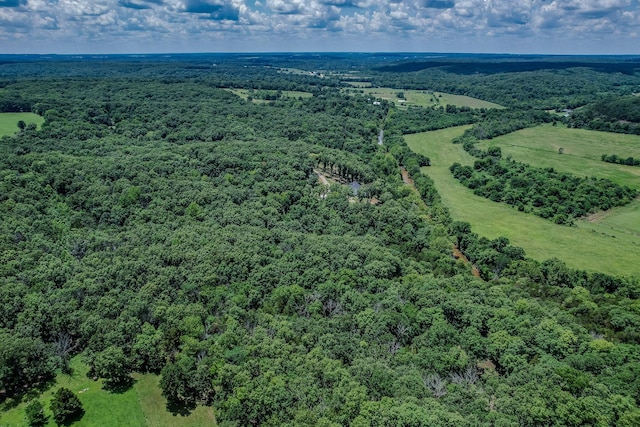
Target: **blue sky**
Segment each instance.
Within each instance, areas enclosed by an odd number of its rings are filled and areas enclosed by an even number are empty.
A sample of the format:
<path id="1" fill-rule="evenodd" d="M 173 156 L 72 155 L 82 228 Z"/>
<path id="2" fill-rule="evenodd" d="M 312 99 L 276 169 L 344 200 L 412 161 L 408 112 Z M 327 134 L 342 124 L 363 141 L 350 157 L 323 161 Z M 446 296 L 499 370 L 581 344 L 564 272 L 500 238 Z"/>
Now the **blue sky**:
<path id="1" fill-rule="evenodd" d="M 614 54 L 640 54 L 640 0 L 302 0 L 0 0 L 0 53 L 127 53 L 319 51 L 382 51 Z"/>

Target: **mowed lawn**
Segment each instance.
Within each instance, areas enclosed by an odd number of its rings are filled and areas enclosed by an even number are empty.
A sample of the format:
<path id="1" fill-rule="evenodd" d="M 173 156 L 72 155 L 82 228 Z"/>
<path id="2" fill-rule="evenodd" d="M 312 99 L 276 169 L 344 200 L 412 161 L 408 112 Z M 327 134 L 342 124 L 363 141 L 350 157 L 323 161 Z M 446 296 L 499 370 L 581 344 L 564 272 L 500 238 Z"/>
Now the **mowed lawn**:
<path id="1" fill-rule="evenodd" d="M 493 202 L 487 199 L 474 195 L 472 191 L 458 182 L 449 171 L 449 166 L 455 162 L 472 166 L 475 159 L 464 151 L 462 146 L 452 144 L 451 139 L 462 134 L 468 125 L 441 130 L 404 136 L 409 147 L 416 152 L 425 154 L 431 158 L 432 166 L 423 168 L 423 172 L 427 174 L 433 179 L 444 204 L 448 207 L 454 219 L 469 222 L 476 233 L 489 238 L 507 237 L 513 244 L 524 248 L 528 256 L 541 261 L 554 257 L 561 259 L 573 268 L 591 271 L 598 271 L 616 275 L 640 275 L 640 236 L 629 233 L 616 232 L 607 226 L 580 221 L 577 227 L 560 226 L 531 214 L 522 213 L 505 204 Z M 616 217 L 615 211 L 609 217 Z"/>
<path id="2" fill-rule="evenodd" d="M 217 426 L 212 408 L 208 407 L 198 407 L 188 415 L 174 415 L 166 409 L 166 400 L 161 395 L 159 384 L 159 376 L 151 374 L 134 374 L 134 385 L 123 392 L 108 392 L 103 389 L 101 380 L 94 381 L 86 375 L 88 368 L 78 356 L 72 360 L 73 375 L 59 374 L 53 387 L 37 397 L 45 407 L 45 412 L 49 417 L 46 426 L 51 427 L 56 426 L 49 407 L 52 396 L 59 387 L 65 387 L 76 393 L 85 411 L 83 417 L 72 425 L 76 427 L 140 427 L 144 426 L 155 427 L 190 426 L 188 427 Z M 0 407 L 4 412 L 0 412 L 0 427 L 27 427 L 24 411 L 26 401 L 12 408 Z"/>
<path id="3" fill-rule="evenodd" d="M 44 122 L 44 118 L 34 113 L 0 113 L 0 137 L 7 135 L 12 135 L 20 131 L 17 125 L 20 120 L 24 121 L 27 124 L 31 123 L 35 123 L 39 128 Z"/>

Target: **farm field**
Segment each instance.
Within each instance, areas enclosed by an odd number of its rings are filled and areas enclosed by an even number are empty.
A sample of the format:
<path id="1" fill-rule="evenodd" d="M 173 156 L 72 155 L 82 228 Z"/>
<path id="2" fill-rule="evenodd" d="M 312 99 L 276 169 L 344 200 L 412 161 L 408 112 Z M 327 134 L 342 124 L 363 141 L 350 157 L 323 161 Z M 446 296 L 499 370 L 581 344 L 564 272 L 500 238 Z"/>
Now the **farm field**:
<path id="1" fill-rule="evenodd" d="M 37 127 L 41 126 L 44 121 L 44 118 L 36 114 L 32 113 L 0 113 L 0 136 L 11 135 L 15 134 L 18 130 L 17 123 L 21 120 L 28 124 L 31 123 L 36 123 Z"/>
<path id="2" fill-rule="evenodd" d="M 45 412 L 48 416 L 47 426 L 53 427 L 57 425 L 53 419 L 49 404 L 54 393 L 60 387 L 66 387 L 76 393 L 81 402 L 85 412 L 81 419 L 73 423 L 74 427 L 130 426 L 135 427 L 145 426 L 154 427 L 188 426 L 193 427 L 217 425 L 211 407 L 198 407 L 187 416 L 173 414 L 166 409 L 166 399 L 162 397 L 159 385 L 159 376 L 152 374 L 134 374 L 134 383 L 132 387 L 122 392 L 109 392 L 102 389 L 102 380 L 94 381 L 86 375 L 88 367 L 77 357 L 71 360 L 72 375 L 58 374 L 55 385 L 41 395 L 38 399 L 45 407 Z M 27 427 L 24 411 L 26 403 L 21 403 L 15 407 L 0 413 L 0 427 Z"/>
<path id="3" fill-rule="evenodd" d="M 432 178 L 444 203 L 449 209 L 454 219 L 469 222 L 476 233 L 489 238 L 506 237 L 514 244 L 523 248 L 529 257 L 542 261 L 549 258 L 556 257 L 566 262 L 572 268 L 616 274 L 640 274 L 640 265 L 637 261 L 640 257 L 640 235 L 628 230 L 630 223 L 629 218 L 638 212 L 638 205 L 634 204 L 614 210 L 604 218 L 607 222 L 599 222 L 577 221 L 577 227 L 560 226 L 533 215 L 520 212 L 504 204 L 497 203 L 476 195 L 457 181 L 449 171 L 449 166 L 455 162 L 468 165 L 473 164 L 474 158 L 465 152 L 461 146 L 452 144 L 451 139 L 462 134 L 468 125 L 447 129 L 404 136 L 411 150 L 430 156 L 432 166 L 423 168 L 423 172 Z M 620 228 L 611 228 L 616 221 L 621 223 Z"/>
<path id="4" fill-rule="evenodd" d="M 371 88 L 367 87 L 361 89 L 363 93 L 368 95 L 373 96 L 391 101 L 400 106 L 420 106 L 425 107 L 454 105 L 460 107 L 466 106 L 472 108 L 504 108 L 497 104 L 466 96 L 449 94 L 438 92 L 434 92 L 423 90 L 405 90 L 389 88 Z M 400 91 L 404 94 L 406 102 L 400 103 L 397 95 Z"/>

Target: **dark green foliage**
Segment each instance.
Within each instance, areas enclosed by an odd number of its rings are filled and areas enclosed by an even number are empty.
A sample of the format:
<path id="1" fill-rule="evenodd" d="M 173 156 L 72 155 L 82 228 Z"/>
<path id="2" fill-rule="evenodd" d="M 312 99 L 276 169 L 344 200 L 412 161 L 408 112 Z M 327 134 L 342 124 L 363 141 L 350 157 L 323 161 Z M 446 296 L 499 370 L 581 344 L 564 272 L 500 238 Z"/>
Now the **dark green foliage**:
<path id="1" fill-rule="evenodd" d="M 567 124 L 572 127 L 581 127 L 595 130 L 635 134 L 640 134 L 640 97 L 631 95 L 619 97 L 608 97 L 604 99 L 593 103 L 571 113 L 566 119 Z"/>
<path id="2" fill-rule="evenodd" d="M 635 159 L 631 156 L 626 158 L 617 156 L 616 154 L 611 155 L 603 154 L 601 157 L 602 161 L 610 163 L 614 163 L 623 165 L 632 166 L 640 166 L 640 159 Z"/>
<path id="3" fill-rule="evenodd" d="M 33 387 L 39 387 L 47 384 L 53 379 L 54 375 L 55 364 L 51 348 L 43 343 L 40 338 L 20 336 L 3 328 L 0 331 L 0 399 L 21 394 Z"/>
<path id="4" fill-rule="evenodd" d="M 53 377 L 54 367 L 80 352 L 109 387 L 124 384 L 132 370 L 161 372 L 161 388 L 173 411 L 183 412 L 198 404 L 213 404 L 220 425 L 564 425 L 575 424 L 632 425 L 637 418 L 639 319 L 635 309 L 640 289 L 637 279 L 573 271 L 558 260 L 535 263 L 505 238 L 481 239 L 466 223 L 452 222 L 429 177 L 420 171 L 430 160 L 410 152 L 402 137 L 403 128 L 441 127 L 487 116 L 508 130 L 508 121 L 521 117 L 524 124 L 547 119 L 532 112 L 411 111 L 404 117 L 388 102 L 375 107 L 365 98 L 338 93 L 336 80 L 283 74 L 245 59 L 215 67 L 196 61 L 124 62 L 108 67 L 73 61 L 41 67 L 46 78 L 21 78 L 39 68 L 30 62 L 15 66 L 0 95 L 7 106 L 23 105 L 46 116 L 44 126 L 2 139 L 0 178 L 0 318 L 2 398 L 17 396 Z M 227 85 L 272 91 L 304 88 L 315 95 L 308 99 L 283 98 L 255 105 L 216 87 Z M 457 171 L 467 179 L 493 168 L 502 176 L 510 171 L 496 148 L 470 168 Z M 57 404 L 73 419 L 78 399 L 67 390 Z M 417 193 L 401 179 L 400 166 L 412 177 Z M 454 242 L 466 257 L 457 260 L 451 255 Z M 328 187 L 318 183 L 318 173 L 336 182 Z M 362 185 L 357 195 L 347 186 L 353 179 Z M 525 188 L 529 183 L 512 178 L 513 188 Z M 384 127 L 384 144 L 376 141 Z"/>
<path id="5" fill-rule="evenodd" d="M 557 172 L 550 168 L 545 169 L 532 167 L 512 160 L 501 160 L 499 147 L 491 147 L 485 152 L 478 150 L 471 144 L 465 148 L 480 159 L 475 162 L 473 168 L 455 163 L 450 169 L 455 178 L 466 186 L 474 190 L 474 194 L 488 198 L 493 201 L 506 203 L 523 211 L 530 212 L 559 224 L 571 224 L 574 218 L 585 216 L 598 210 L 604 210 L 627 204 L 636 197 L 637 191 L 625 186 L 620 186 L 606 179 L 582 178 Z M 465 145 L 471 140 L 467 139 Z"/>
<path id="6" fill-rule="evenodd" d="M 40 401 L 36 400 L 32 400 L 25 408 L 25 413 L 28 425 L 31 427 L 38 427 L 43 425 L 47 423 L 47 417 L 44 412 L 44 406 Z"/>
<path id="7" fill-rule="evenodd" d="M 50 406 L 54 419 L 58 425 L 67 424 L 82 417 L 84 411 L 81 403 L 77 396 L 69 389 L 62 387 L 57 390 L 52 399 Z"/>
<path id="8" fill-rule="evenodd" d="M 126 386 L 131 380 L 128 374 L 130 369 L 128 359 L 121 348 L 112 345 L 97 353 L 93 354 L 89 357 L 89 364 L 91 368 L 91 373 L 99 377 L 104 378 L 104 384 L 106 388 L 111 389 L 121 386 Z"/>

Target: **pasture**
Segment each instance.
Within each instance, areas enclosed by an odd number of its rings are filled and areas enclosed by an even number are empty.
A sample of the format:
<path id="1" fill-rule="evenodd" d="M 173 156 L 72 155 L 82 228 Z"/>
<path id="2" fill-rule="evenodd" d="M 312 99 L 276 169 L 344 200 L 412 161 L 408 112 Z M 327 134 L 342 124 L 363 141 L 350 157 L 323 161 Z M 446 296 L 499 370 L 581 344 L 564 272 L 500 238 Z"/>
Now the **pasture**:
<path id="1" fill-rule="evenodd" d="M 387 100 L 393 102 L 400 107 L 405 106 L 417 106 L 426 107 L 454 105 L 460 107 L 466 106 L 472 108 L 504 108 L 497 104 L 466 96 L 449 94 L 424 90 L 407 90 L 388 88 L 380 88 L 366 87 L 361 89 L 364 94 L 370 96 Z M 401 102 L 397 95 L 403 93 L 405 102 Z"/>
<path id="2" fill-rule="evenodd" d="M 80 356 L 71 360 L 72 375 L 61 374 L 57 376 L 55 385 L 36 398 L 45 406 L 45 412 L 49 417 L 46 426 L 51 427 L 56 426 L 49 407 L 52 396 L 59 387 L 66 387 L 76 393 L 81 402 L 85 412 L 81 419 L 73 423 L 73 427 L 109 427 L 113 426 L 126 427 L 139 427 L 143 426 L 156 427 L 188 426 L 195 427 L 216 425 L 213 409 L 209 407 L 198 407 L 187 415 L 174 415 L 166 409 L 166 399 L 162 397 L 159 385 L 159 376 L 152 374 L 133 374 L 134 382 L 133 386 L 123 391 L 111 392 L 102 389 L 102 380 L 95 381 L 87 376 L 88 367 L 82 362 Z M 28 402 L 23 402 L 12 408 L 0 407 L 0 427 L 27 427 L 24 410 Z"/>
<path id="3" fill-rule="evenodd" d="M 464 165 L 472 165 L 475 159 L 463 150 L 462 146 L 452 144 L 451 140 L 463 133 L 468 126 L 457 127 L 404 136 L 411 150 L 430 156 L 432 166 L 423 168 L 423 172 L 433 179 L 444 204 L 448 207 L 454 220 L 470 222 L 475 233 L 488 238 L 506 237 L 515 245 L 522 247 L 530 257 L 540 261 L 554 257 L 561 259 L 569 266 L 577 269 L 623 275 L 640 275 L 640 233 L 633 232 L 634 216 L 636 224 L 639 207 L 636 201 L 630 205 L 608 211 L 602 219 L 592 218 L 592 222 L 585 220 L 577 221 L 576 227 L 560 226 L 531 214 L 520 212 L 505 204 L 497 203 L 476 195 L 457 181 L 449 171 L 449 166 L 456 161 Z"/>
<path id="4" fill-rule="evenodd" d="M 0 113 L 0 136 L 11 135 L 16 134 L 19 130 L 17 125 L 20 120 L 24 121 L 27 124 L 31 123 L 35 123 L 39 128 L 44 122 L 44 118 L 34 113 Z"/>
<path id="5" fill-rule="evenodd" d="M 529 164 L 533 166 L 546 168 L 551 167 L 559 171 L 573 174 L 579 176 L 590 176 L 608 179 L 621 185 L 626 185 L 640 190 L 640 167 L 629 166 L 603 162 L 600 157 L 604 154 L 615 154 L 625 158 L 631 156 L 635 158 L 640 158 L 640 136 L 567 128 L 563 126 L 542 125 L 521 130 L 476 144 L 478 148 L 485 149 L 490 146 L 500 146 L 504 157 L 511 155 L 514 160 Z M 559 154 L 561 147 L 563 152 Z"/>

